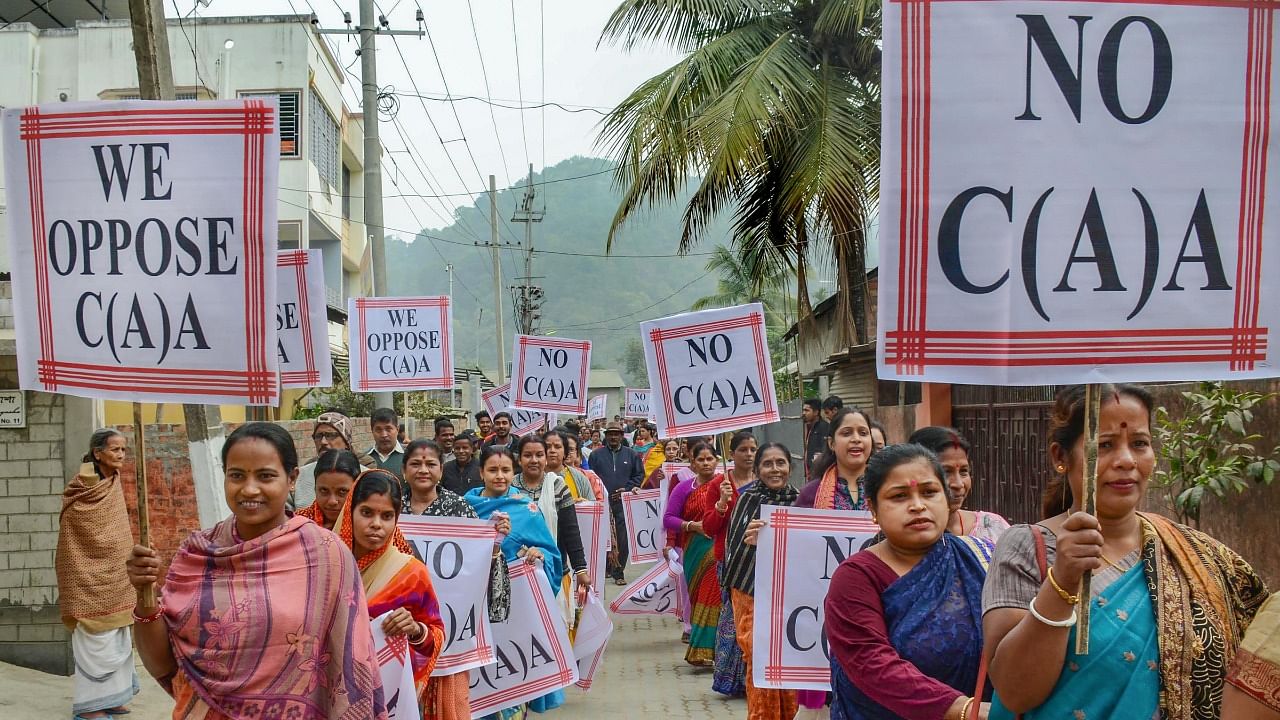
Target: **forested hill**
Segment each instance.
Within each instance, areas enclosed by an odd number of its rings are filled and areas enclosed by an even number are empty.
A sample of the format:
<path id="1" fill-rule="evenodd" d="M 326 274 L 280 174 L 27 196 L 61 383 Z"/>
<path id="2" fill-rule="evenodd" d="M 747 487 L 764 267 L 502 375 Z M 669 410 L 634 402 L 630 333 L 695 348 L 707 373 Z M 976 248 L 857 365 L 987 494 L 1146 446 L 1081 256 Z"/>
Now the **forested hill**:
<path id="1" fill-rule="evenodd" d="M 636 216 L 627 225 L 612 254 L 663 254 L 662 258 L 591 257 L 605 253 L 608 228 L 619 203 L 619 194 L 611 186 L 610 160 L 576 157 L 544 170 L 547 184 L 539 188 L 538 206 L 545 200 L 546 218 L 533 226 L 535 249 L 569 254 L 535 253 L 533 270 L 545 292 L 541 331 L 554 330 L 558 336 L 593 341 L 593 365 L 622 369 L 620 359 L 629 339 L 639 337 L 638 322 L 687 310 L 697 298 L 715 293 L 716 277 L 705 276 L 705 256 L 676 257 L 683 200 Z M 486 367 L 494 366 L 493 284 L 489 251 L 473 244 L 489 240 L 488 196 L 481 196 L 475 205 L 459 208 L 455 223 L 443 229 L 425 229 L 411 244 L 388 235 L 387 260 L 389 288 L 394 295 L 447 294 L 446 260 L 455 267 L 455 361 L 469 366 L 475 359 L 479 339 L 480 362 Z M 523 255 L 514 244 L 524 239 L 523 225 L 509 222 L 523 191 L 522 186 L 499 191 L 499 216 L 508 222 L 500 227 L 499 240 L 512 244 L 503 253 L 503 284 L 509 287 L 523 271 Z M 721 221 L 694 252 L 709 252 L 716 243 L 728 243 L 728 221 Z M 510 291 L 503 292 L 507 336 L 512 334 Z M 477 335 L 477 310 L 482 306 L 484 321 Z M 535 174 L 535 184 L 542 184 L 544 176 Z"/>

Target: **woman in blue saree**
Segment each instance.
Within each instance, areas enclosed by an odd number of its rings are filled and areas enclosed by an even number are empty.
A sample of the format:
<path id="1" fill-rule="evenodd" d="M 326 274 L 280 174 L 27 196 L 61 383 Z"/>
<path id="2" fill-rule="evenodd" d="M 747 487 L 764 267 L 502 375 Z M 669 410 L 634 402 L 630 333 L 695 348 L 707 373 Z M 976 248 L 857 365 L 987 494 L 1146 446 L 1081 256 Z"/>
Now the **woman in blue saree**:
<path id="1" fill-rule="evenodd" d="M 976 702 L 979 717 L 985 718 L 987 705 L 969 695 L 976 687 L 982 648 L 981 592 L 992 548 L 986 540 L 956 536 L 946 531 L 950 509 L 943 471 L 933 453 L 918 444 L 890 445 L 870 458 L 863 480 L 869 507 L 884 533 L 884 540 L 846 559 L 834 573 L 825 603 L 825 626 L 830 647 L 833 697 L 831 713 L 832 720 L 960 720 Z"/>
<path id="2" fill-rule="evenodd" d="M 1049 434 L 1049 453 L 1058 474 L 1047 490 L 1040 524 L 1014 526 L 1001 536 L 983 598 L 991 680 L 996 692 L 991 718 L 1044 718 L 1202 720 L 1218 719 L 1226 675 L 1244 631 L 1267 596 L 1266 586 L 1241 557 L 1208 536 L 1157 515 L 1137 512 L 1156 462 L 1151 430 L 1153 396 L 1138 385 L 1102 386 L 1098 422 L 1096 513 L 1081 513 L 1084 454 L 1084 386 L 1066 387 L 1058 395 Z M 1090 603 L 1089 653 L 1074 653 L 1078 605 L 1081 601 Z M 1093 572 L 1089 598 L 1076 597 L 1083 572 Z"/>
<path id="3" fill-rule="evenodd" d="M 485 448 L 481 457 L 481 475 L 485 487 L 473 489 L 464 496 L 481 519 L 489 519 L 497 513 L 504 513 L 510 519 L 511 531 L 502 542 L 503 558 L 509 563 L 519 559 L 529 562 L 541 561 L 553 594 L 558 594 L 562 584 L 563 566 L 561 555 L 536 501 L 511 485 L 515 475 L 515 458 L 505 445 L 492 445 Z M 555 709 L 565 702 L 564 690 L 556 690 L 527 703 L 528 709 L 540 713 Z M 513 714 L 511 710 L 503 710 L 503 717 Z"/>

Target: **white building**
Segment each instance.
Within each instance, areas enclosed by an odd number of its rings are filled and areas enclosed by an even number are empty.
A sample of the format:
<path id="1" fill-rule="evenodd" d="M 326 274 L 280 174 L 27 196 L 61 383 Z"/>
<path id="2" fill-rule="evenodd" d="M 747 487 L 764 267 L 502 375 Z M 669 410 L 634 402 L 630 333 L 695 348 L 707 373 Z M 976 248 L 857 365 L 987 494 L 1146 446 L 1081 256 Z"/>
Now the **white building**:
<path id="1" fill-rule="evenodd" d="M 264 94 L 280 97 L 281 153 L 278 214 L 280 248 L 317 248 L 323 253 L 332 346 L 345 355 L 345 310 L 347 297 L 371 294 L 370 249 L 363 223 L 363 117 L 344 106 L 341 89 L 348 76 L 306 15 L 169 19 L 168 36 L 177 99 L 221 99 Z M 38 12 L 0 29 L 0 106 L 138 98 L 138 85 L 129 20 L 88 20 L 64 14 L 67 3 L 50 3 L 50 13 Z M 8 280 L 7 230 L 0 222 L 0 280 Z M 242 420 L 243 409 L 226 407 L 223 418 L 230 421 Z M 127 416 L 116 417 L 109 402 L 106 421 L 130 422 Z M 0 0 L 0 14 L 10 21 L 9 0 Z M 174 421 L 181 422 L 180 408 L 173 405 Z M 0 189 L 0 213 L 4 206 L 4 191 Z M 75 9 L 98 7 L 85 2 Z M 109 8 L 125 5 L 112 1 Z M 116 15 L 127 18 L 127 10 Z"/>

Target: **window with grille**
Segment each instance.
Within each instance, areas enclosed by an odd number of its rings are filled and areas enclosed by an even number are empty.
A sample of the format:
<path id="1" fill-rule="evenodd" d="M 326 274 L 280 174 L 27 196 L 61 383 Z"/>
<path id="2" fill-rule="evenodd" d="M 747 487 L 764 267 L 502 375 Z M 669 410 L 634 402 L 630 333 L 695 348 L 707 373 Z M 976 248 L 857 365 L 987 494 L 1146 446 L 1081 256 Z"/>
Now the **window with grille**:
<path id="1" fill-rule="evenodd" d="M 341 183 L 341 165 L 339 155 L 340 129 L 338 124 L 313 88 L 309 93 L 309 104 L 308 108 L 310 132 L 309 157 L 316 167 L 320 177 L 329 191 L 339 188 Z"/>
<path id="2" fill-rule="evenodd" d="M 239 97 L 254 97 L 273 96 L 278 98 L 280 126 L 280 143 L 281 157 L 300 157 L 300 117 L 299 113 L 300 91 L 278 91 L 276 92 L 240 92 Z"/>

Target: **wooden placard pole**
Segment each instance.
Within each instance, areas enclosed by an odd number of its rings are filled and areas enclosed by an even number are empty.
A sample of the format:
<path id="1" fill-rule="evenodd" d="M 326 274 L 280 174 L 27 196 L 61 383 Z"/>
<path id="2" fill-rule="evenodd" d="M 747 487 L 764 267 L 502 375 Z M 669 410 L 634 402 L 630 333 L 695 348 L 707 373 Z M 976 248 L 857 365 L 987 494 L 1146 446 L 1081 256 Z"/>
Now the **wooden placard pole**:
<path id="1" fill-rule="evenodd" d="M 142 404 L 135 401 L 132 405 L 134 432 L 134 447 L 139 544 L 149 547 L 149 513 L 147 501 L 148 494 L 145 435 Z M 154 585 L 142 590 L 142 601 L 140 605 L 146 608 L 156 607 Z"/>
<path id="2" fill-rule="evenodd" d="M 1085 442 L 1085 464 L 1082 481 L 1082 511 L 1096 517 L 1096 501 L 1098 466 L 1097 433 L 1102 391 L 1102 385 L 1092 383 L 1085 385 L 1083 435 Z M 1079 594 L 1079 605 L 1077 610 L 1076 645 L 1075 651 L 1079 655 L 1089 655 L 1090 600 L 1091 594 L 1092 572 L 1086 570 L 1081 579 Z"/>

